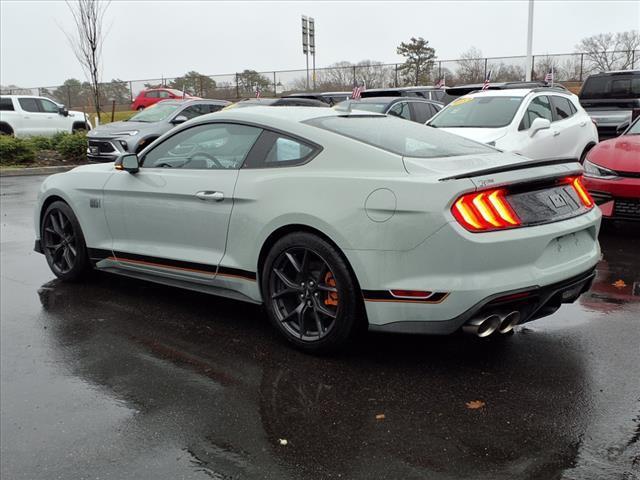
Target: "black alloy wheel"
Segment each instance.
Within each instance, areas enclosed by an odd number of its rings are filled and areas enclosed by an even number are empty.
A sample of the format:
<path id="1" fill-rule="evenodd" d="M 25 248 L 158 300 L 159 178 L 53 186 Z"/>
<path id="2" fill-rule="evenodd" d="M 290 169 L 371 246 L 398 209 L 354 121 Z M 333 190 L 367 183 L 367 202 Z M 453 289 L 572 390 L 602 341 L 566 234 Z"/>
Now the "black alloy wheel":
<path id="1" fill-rule="evenodd" d="M 362 300 L 352 275 L 341 254 L 329 243 L 314 235 L 303 232 L 289 235 L 277 242 L 267 258 L 262 277 L 265 304 L 272 321 L 288 340 L 304 350 L 318 352 L 332 349 L 341 345 L 354 333 Z"/>
<path id="2" fill-rule="evenodd" d="M 58 201 L 51 204 L 47 209 L 43 217 L 41 233 L 41 240 L 43 252 L 51 269 L 55 275 L 64 280 L 77 280 L 90 267 L 85 242 L 78 221 L 70 207 L 64 202 Z"/>

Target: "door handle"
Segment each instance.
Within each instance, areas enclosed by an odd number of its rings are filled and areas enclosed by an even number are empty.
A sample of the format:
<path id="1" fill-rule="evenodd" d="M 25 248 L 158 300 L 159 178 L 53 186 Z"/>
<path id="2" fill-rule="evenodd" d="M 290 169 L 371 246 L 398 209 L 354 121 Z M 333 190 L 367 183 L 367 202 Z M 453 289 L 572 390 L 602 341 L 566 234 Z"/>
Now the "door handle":
<path id="1" fill-rule="evenodd" d="M 554 131 L 553 134 L 554 138 L 555 137 L 560 135 L 560 131 Z"/>
<path id="2" fill-rule="evenodd" d="M 224 196 L 223 192 L 215 191 L 200 191 L 194 195 L 199 199 L 205 201 L 214 201 L 219 202 L 224 200 Z"/>

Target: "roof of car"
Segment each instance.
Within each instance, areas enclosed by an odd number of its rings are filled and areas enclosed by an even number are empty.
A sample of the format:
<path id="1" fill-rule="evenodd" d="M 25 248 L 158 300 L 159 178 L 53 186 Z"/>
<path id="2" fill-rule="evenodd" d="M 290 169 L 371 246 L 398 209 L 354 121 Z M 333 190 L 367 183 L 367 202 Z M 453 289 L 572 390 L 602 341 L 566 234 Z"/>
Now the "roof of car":
<path id="1" fill-rule="evenodd" d="M 302 92 L 289 94 L 281 98 L 293 97 L 297 97 L 318 96 L 322 96 L 345 95 L 351 95 L 351 91 L 337 91 L 333 92 Z"/>
<path id="2" fill-rule="evenodd" d="M 547 88 L 549 89 L 527 88 L 521 88 L 517 89 L 488 90 L 482 91 L 473 91 L 464 96 L 472 96 L 476 97 L 487 96 L 522 97 L 526 96 L 531 93 L 540 93 L 538 92 L 547 93 L 555 93 L 572 95 L 570 91 Z"/>
<path id="3" fill-rule="evenodd" d="M 374 96 L 370 97 L 363 97 L 357 101 L 353 100 L 345 100 L 348 101 L 367 103 L 378 103 L 385 102 L 390 103 L 394 101 L 402 101 L 419 102 L 436 104 L 440 104 L 442 103 L 437 101 L 426 99 L 421 97 L 393 96 Z"/>
<path id="4" fill-rule="evenodd" d="M 183 99 L 171 99 L 161 100 L 160 102 L 156 102 L 156 104 L 176 104 L 180 105 L 193 104 L 205 104 L 224 105 L 228 105 L 232 103 L 226 100 L 212 99 L 190 98 Z"/>
<path id="5" fill-rule="evenodd" d="M 407 87 L 389 87 L 381 88 L 367 89 L 363 92 L 370 92 L 391 91 L 412 91 L 435 90 L 440 90 L 440 87 L 430 86 L 411 86 Z"/>

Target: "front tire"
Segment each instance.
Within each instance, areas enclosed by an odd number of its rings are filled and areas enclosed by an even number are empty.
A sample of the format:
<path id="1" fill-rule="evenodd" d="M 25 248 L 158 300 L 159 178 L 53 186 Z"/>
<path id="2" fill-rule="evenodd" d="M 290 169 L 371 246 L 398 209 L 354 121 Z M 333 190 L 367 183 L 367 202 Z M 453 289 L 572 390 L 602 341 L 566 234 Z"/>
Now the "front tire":
<path id="1" fill-rule="evenodd" d="M 72 209 L 65 203 L 61 201 L 55 201 L 47 208 L 42 218 L 41 229 L 41 236 L 42 248 L 50 268 L 55 275 L 62 280 L 73 282 L 81 279 L 91 268 L 86 245 L 80 225 Z"/>
<path id="2" fill-rule="evenodd" d="M 267 312 L 271 321 L 290 343 L 304 351 L 318 353 L 334 350 L 344 345 L 357 331 L 357 326 L 362 319 L 362 302 L 357 284 L 345 260 L 337 249 L 322 238 L 306 232 L 291 233 L 277 241 L 266 258 L 261 277 L 261 285 Z"/>

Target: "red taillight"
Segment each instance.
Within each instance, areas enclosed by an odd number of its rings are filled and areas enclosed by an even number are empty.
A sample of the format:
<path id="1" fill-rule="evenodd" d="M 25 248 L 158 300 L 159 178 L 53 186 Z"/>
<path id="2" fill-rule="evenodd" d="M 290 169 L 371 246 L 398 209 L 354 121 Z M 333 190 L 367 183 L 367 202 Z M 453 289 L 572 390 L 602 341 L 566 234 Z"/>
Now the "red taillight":
<path id="1" fill-rule="evenodd" d="M 575 178 L 570 178 L 570 182 L 573 187 L 577 193 L 580 199 L 584 206 L 590 209 L 594 205 L 594 201 L 584 186 L 582 182 L 582 177 L 573 177 Z"/>
<path id="2" fill-rule="evenodd" d="M 503 189 L 496 189 L 472 193 L 461 196 L 454 204 L 452 208 L 452 212 L 457 221 L 464 227 L 472 232 L 485 231 L 509 228 L 521 225 L 521 221 L 508 203 L 504 196 L 506 191 Z"/>

